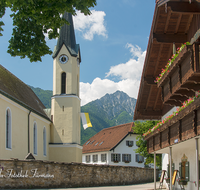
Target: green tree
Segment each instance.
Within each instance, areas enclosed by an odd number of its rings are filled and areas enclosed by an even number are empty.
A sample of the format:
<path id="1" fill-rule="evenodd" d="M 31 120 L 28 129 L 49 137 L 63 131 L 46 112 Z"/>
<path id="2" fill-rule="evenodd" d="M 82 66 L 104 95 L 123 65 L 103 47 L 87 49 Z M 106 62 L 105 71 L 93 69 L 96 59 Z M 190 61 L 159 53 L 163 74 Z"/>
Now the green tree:
<path id="1" fill-rule="evenodd" d="M 142 135 L 150 129 L 154 127 L 159 121 L 148 121 L 142 122 L 136 121 L 135 123 L 134 132 L 135 132 L 140 135 L 137 136 L 137 143 L 136 143 L 138 147 L 135 151 L 141 155 L 142 156 L 146 157 L 146 161 L 145 163 L 146 165 L 150 163 L 154 163 L 154 156 L 153 154 L 149 154 L 147 150 L 147 141 L 145 140 L 144 139 Z M 162 165 L 161 164 L 162 156 L 161 154 L 157 154 L 156 157 L 156 166 L 160 167 L 160 169 Z"/>
<path id="2" fill-rule="evenodd" d="M 73 14 L 74 15 L 76 14 L 76 10 L 79 10 L 86 15 L 90 14 L 89 8 L 96 6 L 96 0 L 0 0 L 0 19 L 5 15 L 6 8 L 10 8 L 12 12 L 11 16 L 13 20 L 13 26 L 14 26 L 12 35 L 9 41 L 8 53 L 12 56 L 20 56 L 20 58 L 24 58 L 27 56 L 31 62 L 41 61 L 41 57 L 47 54 L 52 54 L 52 52 L 46 44 L 45 37 L 46 33 L 49 39 L 54 39 L 59 36 L 58 29 L 66 23 L 68 24 L 66 20 L 61 17 L 61 14 L 64 14 L 65 11 Z M 4 25 L 3 21 L 0 21 L 0 36 L 2 36 L 3 26 Z"/>

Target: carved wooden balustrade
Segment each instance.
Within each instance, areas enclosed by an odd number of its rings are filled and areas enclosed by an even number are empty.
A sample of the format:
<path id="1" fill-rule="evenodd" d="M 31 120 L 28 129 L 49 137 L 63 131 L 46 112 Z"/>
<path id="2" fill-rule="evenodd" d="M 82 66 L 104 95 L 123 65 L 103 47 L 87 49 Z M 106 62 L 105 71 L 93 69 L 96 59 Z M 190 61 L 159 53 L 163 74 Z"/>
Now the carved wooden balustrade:
<path id="1" fill-rule="evenodd" d="M 198 43 L 197 42 L 192 45 L 186 45 L 176 58 L 170 67 L 168 71 L 163 76 L 157 85 L 162 88 L 162 99 L 165 104 L 175 105 L 176 106 L 180 106 L 182 102 L 195 95 L 195 91 L 196 91 L 200 90 L 200 58 L 199 60 L 200 51 L 199 53 L 200 47 L 200 43 Z"/>
<path id="2" fill-rule="evenodd" d="M 200 135 L 200 98 L 196 100 L 187 107 L 181 111 L 181 112 L 166 123 L 161 126 L 161 127 L 145 137 L 145 140 L 147 140 L 147 144 L 148 152 L 150 153 L 161 149 L 180 142 L 194 137 L 198 135 Z"/>

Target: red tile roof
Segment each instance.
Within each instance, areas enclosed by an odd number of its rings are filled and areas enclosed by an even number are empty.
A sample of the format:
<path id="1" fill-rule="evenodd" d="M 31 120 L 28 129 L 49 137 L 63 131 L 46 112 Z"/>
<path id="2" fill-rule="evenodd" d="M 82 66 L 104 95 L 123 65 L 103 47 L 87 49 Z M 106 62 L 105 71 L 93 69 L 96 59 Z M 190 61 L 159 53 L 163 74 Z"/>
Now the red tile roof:
<path id="1" fill-rule="evenodd" d="M 134 125 L 134 123 L 132 122 L 130 123 L 124 124 L 108 128 L 106 128 L 102 130 L 88 140 L 83 146 L 83 153 L 100 152 L 104 151 L 108 151 L 116 147 L 127 135 L 131 133 L 133 134 L 134 132 L 132 128 Z"/>

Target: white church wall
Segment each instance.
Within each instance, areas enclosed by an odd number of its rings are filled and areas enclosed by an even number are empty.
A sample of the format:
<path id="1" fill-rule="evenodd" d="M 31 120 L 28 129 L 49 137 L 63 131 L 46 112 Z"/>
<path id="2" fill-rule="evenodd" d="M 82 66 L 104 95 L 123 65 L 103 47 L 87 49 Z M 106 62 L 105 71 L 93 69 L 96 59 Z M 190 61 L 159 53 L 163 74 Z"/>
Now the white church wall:
<path id="1" fill-rule="evenodd" d="M 0 155 L 0 159 L 7 159 L 14 158 L 23 159 L 27 156 L 28 152 L 28 118 L 29 110 L 20 105 L 6 97 L 2 95 L 0 95 L 0 103 L 1 107 L 0 112 L 0 121 L 1 119 L 0 126 L 0 150 L 1 154 Z M 50 141 L 50 122 L 37 115 L 33 113 L 31 113 L 29 117 L 30 119 L 30 150 L 33 154 L 33 126 L 35 121 L 37 124 L 37 145 L 38 151 L 37 155 L 34 155 L 36 159 L 48 160 L 48 144 Z M 6 110 L 9 109 L 11 113 L 11 148 L 6 148 Z M 45 125 L 46 131 L 46 156 L 43 155 L 43 129 Z"/>

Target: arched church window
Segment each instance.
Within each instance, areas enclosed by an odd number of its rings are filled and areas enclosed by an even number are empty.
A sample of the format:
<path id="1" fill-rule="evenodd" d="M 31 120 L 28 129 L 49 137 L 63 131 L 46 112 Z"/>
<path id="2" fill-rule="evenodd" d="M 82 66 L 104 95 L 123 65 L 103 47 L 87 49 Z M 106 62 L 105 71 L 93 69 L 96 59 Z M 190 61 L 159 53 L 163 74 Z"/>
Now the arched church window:
<path id="1" fill-rule="evenodd" d="M 37 125 L 35 121 L 33 131 L 33 150 L 34 154 L 37 154 Z"/>
<path id="2" fill-rule="evenodd" d="M 11 127 L 11 110 L 8 108 L 6 111 L 6 148 L 11 149 L 11 136 L 12 138 L 11 132 L 12 128 Z"/>
<path id="3" fill-rule="evenodd" d="M 66 74 L 64 71 L 61 75 L 61 94 L 66 94 Z"/>
<path id="4" fill-rule="evenodd" d="M 46 156 L 46 129 L 44 125 L 43 132 L 43 155 Z"/>

